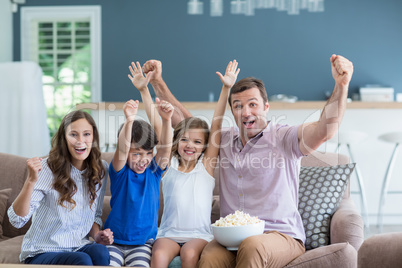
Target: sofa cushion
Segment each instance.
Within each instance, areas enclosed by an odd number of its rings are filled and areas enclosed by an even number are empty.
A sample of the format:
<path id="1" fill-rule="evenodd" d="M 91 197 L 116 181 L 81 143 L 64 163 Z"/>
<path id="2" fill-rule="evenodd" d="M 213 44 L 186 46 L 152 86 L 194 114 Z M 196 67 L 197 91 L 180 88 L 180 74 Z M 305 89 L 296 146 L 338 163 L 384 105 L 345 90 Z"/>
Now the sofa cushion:
<path id="1" fill-rule="evenodd" d="M 307 251 L 302 255 L 295 259 L 284 267 L 289 268 L 313 268 L 311 267 L 339 268 L 356 267 L 357 253 L 356 249 L 348 243 L 338 243 L 322 247 Z"/>
<path id="2" fill-rule="evenodd" d="M 21 252 L 21 248 L 23 239 L 23 235 L 8 239 L 0 242 L 0 263 L 16 264 L 20 263 L 19 258 L 19 256 Z"/>
<path id="3" fill-rule="evenodd" d="M 355 164 L 350 164 L 346 165 L 342 165 L 326 167 L 301 167 L 300 176 L 299 201 L 299 211 L 302 218 L 306 234 L 306 240 L 305 245 L 307 250 L 327 245 L 329 244 L 330 219 L 338 207 L 347 186 L 351 174 L 354 168 Z"/>
<path id="4" fill-rule="evenodd" d="M 12 191 L 11 187 L 6 189 L 0 190 L 0 239 L 3 238 L 3 230 L 2 226 L 4 217 L 6 213 L 7 207 L 7 202 L 9 198 Z"/>
<path id="5" fill-rule="evenodd" d="M 7 209 L 12 203 L 18 195 L 22 188 L 27 177 L 27 167 L 26 162 L 28 158 L 4 153 L 0 153 L 0 161 L 1 165 L 0 170 L 1 177 L 0 182 L 0 189 L 12 188 L 12 191 L 7 203 Z M 10 223 L 8 219 L 8 215 L 6 214 L 3 220 L 3 235 L 7 237 L 13 237 L 21 235 L 26 233 L 30 225 L 30 220 L 23 228 L 19 229 L 14 228 Z"/>
<path id="6" fill-rule="evenodd" d="M 103 227 L 109 214 L 111 210 L 110 202 L 111 198 L 111 196 L 105 196 L 104 199 L 103 203 L 102 218 L 101 216 Z"/>

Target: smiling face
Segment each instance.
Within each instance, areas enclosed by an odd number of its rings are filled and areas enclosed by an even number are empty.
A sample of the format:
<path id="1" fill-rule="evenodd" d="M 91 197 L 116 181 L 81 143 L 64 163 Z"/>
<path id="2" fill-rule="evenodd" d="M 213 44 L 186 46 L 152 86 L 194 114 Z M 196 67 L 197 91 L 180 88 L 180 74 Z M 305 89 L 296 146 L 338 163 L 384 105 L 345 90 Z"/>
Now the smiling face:
<path id="1" fill-rule="evenodd" d="M 84 170 L 84 161 L 90 154 L 94 137 L 93 136 L 93 128 L 91 124 L 87 120 L 83 118 L 75 121 L 68 125 L 66 129 L 65 136 L 67 142 L 67 146 L 70 154 L 71 155 L 71 159 L 73 166 L 80 170 Z"/>
<path id="2" fill-rule="evenodd" d="M 189 129 L 180 137 L 178 147 L 178 154 L 180 155 L 181 161 L 186 162 L 192 162 L 197 161 L 200 156 L 203 152 L 205 148 L 205 142 L 206 144 L 204 129 Z"/>
<path id="3" fill-rule="evenodd" d="M 142 148 L 135 148 L 132 144 L 132 148 L 130 148 L 129 154 L 127 162 L 131 170 L 138 174 L 142 174 L 144 172 L 151 162 L 153 158 L 153 149 L 149 150 L 146 150 Z"/>
<path id="4" fill-rule="evenodd" d="M 237 125 L 240 131 L 240 136 L 244 145 L 246 141 L 255 136 L 263 130 L 267 125 L 267 121 L 266 117 L 268 110 L 269 106 L 268 102 L 263 103 L 265 102 L 261 96 L 259 89 L 255 87 L 236 93 L 231 96 L 231 102 L 232 112 L 235 119 Z"/>

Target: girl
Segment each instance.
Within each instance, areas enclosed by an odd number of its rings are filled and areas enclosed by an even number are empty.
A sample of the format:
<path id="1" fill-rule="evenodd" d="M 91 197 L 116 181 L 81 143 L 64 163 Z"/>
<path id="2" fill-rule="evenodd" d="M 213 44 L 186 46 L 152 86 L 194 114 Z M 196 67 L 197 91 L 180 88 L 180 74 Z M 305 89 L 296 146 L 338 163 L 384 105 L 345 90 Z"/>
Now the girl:
<path id="1" fill-rule="evenodd" d="M 11 224 L 17 228 L 24 226 L 32 216 L 32 225 L 23 239 L 20 261 L 29 264 L 93 265 L 105 266 L 109 264 L 109 254 L 105 245 L 113 243 L 113 236 L 110 230 L 100 230 L 103 200 L 106 187 L 108 166 L 106 162 L 101 160 L 101 155 L 99 147 L 99 136 L 96 125 L 93 119 L 88 113 L 81 111 L 74 111 L 64 117 L 58 130 L 52 140 L 52 148 L 47 159 L 42 159 L 37 157 L 27 160 L 28 172 L 28 177 L 20 193 L 9 209 L 8 213 Z M 96 243 L 90 241 L 88 235 L 92 237 Z"/>
<path id="2" fill-rule="evenodd" d="M 213 189 L 215 184 L 213 175 L 217 160 L 220 142 L 220 130 L 229 91 L 235 82 L 240 69 L 237 69 L 238 62 L 234 61 L 228 64 L 225 75 L 217 72 L 223 84 L 221 94 L 214 114 L 210 134 L 207 122 L 197 118 L 187 118 L 177 125 L 174 131 L 171 162 L 168 170 L 162 179 L 162 187 L 164 199 L 164 210 L 156 241 L 153 246 L 152 252 L 151 267 L 167 267 L 175 256 L 180 255 L 182 267 L 195 267 L 202 251 L 206 244 L 213 239 L 210 226 Z M 133 76 L 143 71 L 133 64 Z"/>

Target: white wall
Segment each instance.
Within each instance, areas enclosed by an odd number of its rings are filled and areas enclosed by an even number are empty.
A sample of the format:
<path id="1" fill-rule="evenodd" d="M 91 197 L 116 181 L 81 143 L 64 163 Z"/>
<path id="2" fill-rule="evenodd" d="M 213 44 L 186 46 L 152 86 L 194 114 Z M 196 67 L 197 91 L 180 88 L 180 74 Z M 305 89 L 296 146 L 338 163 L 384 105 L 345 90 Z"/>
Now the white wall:
<path id="1" fill-rule="evenodd" d="M 12 19 L 11 2 L 8 0 L 0 0 L 0 41 L 1 39 L 0 46 L 0 62 L 8 62 L 12 61 L 12 52 L 13 54 L 12 45 Z"/>

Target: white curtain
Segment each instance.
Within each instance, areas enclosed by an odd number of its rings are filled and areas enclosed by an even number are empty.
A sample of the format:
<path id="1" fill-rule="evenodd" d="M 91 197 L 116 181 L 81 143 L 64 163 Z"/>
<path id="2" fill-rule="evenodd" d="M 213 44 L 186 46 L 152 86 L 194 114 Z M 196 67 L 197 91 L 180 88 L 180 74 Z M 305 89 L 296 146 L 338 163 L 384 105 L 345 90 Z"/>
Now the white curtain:
<path id="1" fill-rule="evenodd" d="M 0 152 L 18 155 L 27 157 L 42 156 L 47 155 L 50 149 L 50 141 L 49 132 L 46 121 L 47 117 L 43 95 L 42 80 L 42 70 L 35 62 L 11 62 L 9 63 L 0 63 Z"/>

